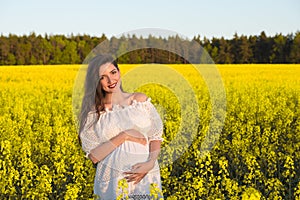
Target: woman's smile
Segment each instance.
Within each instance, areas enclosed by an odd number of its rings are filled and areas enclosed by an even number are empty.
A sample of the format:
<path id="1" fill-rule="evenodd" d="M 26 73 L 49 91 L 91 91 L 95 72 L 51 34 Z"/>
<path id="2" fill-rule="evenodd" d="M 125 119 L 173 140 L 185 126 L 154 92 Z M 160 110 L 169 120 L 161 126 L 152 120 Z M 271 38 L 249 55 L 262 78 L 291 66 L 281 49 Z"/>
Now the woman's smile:
<path id="1" fill-rule="evenodd" d="M 116 81 L 116 83 L 109 85 L 108 84 L 108 88 L 113 89 L 116 87 L 117 83 Z"/>

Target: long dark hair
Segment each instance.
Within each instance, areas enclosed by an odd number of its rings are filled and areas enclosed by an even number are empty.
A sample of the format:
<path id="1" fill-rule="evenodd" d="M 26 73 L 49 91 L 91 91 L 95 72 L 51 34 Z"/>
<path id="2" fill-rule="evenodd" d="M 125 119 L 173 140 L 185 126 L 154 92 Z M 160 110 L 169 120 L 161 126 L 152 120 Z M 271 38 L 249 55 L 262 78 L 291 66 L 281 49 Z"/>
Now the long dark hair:
<path id="1" fill-rule="evenodd" d="M 106 94 L 104 90 L 102 89 L 100 81 L 99 70 L 102 65 L 108 63 L 112 63 L 117 69 L 119 72 L 119 68 L 117 63 L 113 58 L 112 56 L 104 54 L 103 54 L 95 56 L 90 62 L 89 62 L 86 75 L 84 87 L 84 95 L 82 101 L 81 109 L 79 119 L 80 123 L 79 134 L 83 129 L 84 125 L 85 126 L 87 118 L 89 112 L 93 111 L 97 113 L 97 117 L 94 122 L 89 125 L 91 125 L 96 122 L 99 118 L 102 111 L 104 111 L 104 104 L 102 100 L 105 96 Z"/>

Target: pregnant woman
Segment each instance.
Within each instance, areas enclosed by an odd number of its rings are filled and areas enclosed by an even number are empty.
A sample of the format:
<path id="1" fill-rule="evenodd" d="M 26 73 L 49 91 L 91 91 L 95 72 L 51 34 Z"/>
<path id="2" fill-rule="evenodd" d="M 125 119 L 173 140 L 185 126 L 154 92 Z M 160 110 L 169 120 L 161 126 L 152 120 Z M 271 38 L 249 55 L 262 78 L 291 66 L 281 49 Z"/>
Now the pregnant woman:
<path id="1" fill-rule="evenodd" d="M 82 149 L 86 152 L 86 156 L 97 166 L 94 184 L 94 193 L 102 199 L 116 199 L 118 195 L 118 182 L 125 178 L 128 183 L 128 195 L 129 199 L 150 199 L 150 185 L 154 183 L 161 190 L 161 184 L 159 166 L 157 160 L 160 151 L 160 147 L 162 139 L 163 125 L 160 117 L 150 99 L 144 93 L 127 93 L 122 90 L 119 66 L 110 55 L 98 55 L 91 60 L 88 66 L 85 82 L 85 91 L 82 103 L 80 118 L 80 130 L 79 135 L 82 145 Z"/>

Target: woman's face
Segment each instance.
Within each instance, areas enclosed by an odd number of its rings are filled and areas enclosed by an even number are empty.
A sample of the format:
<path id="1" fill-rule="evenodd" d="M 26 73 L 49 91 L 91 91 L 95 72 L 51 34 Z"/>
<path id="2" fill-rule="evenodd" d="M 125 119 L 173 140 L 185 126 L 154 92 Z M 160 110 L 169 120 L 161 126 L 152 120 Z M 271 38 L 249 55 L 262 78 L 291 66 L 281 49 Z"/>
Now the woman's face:
<path id="1" fill-rule="evenodd" d="M 100 66 L 99 71 L 100 82 L 103 90 L 108 93 L 111 93 L 115 91 L 120 88 L 120 73 L 118 69 L 111 63 L 107 63 Z"/>

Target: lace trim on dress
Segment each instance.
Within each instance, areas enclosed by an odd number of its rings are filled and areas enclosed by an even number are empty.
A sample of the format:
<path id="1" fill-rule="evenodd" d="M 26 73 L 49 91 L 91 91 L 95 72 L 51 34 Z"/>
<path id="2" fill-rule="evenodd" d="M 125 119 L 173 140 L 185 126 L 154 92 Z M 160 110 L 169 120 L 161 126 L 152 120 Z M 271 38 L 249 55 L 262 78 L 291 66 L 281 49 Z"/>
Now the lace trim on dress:
<path id="1" fill-rule="evenodd" d="M 112 109 L 113 110 L 111 110 L 107 108 L 105 108 L 105 112 L 102 113 L 109 113 L 117 111 L 122 111 L 120 110 L 128 109 L 135 106 L 139 104 L 143 104 L 151 102 L 151 98 L 149 97 L 145 100 L 147 101 L 138 101 L 135 99 L 133 99 L 131 104 L 124 106 L 122 106 L 118 104 L 113 104 Z"/>
<path id="2" fill-rule="evenodd" d="M 122 198 L 122 200 L 128 199 L 131 200 L 131 199 L 134 200 L 150 200 L 152 199 L 150 195 L 148 194 L 131 194 L 133 195 L 129 195 L 127 199 L 127 197 Z"/>

